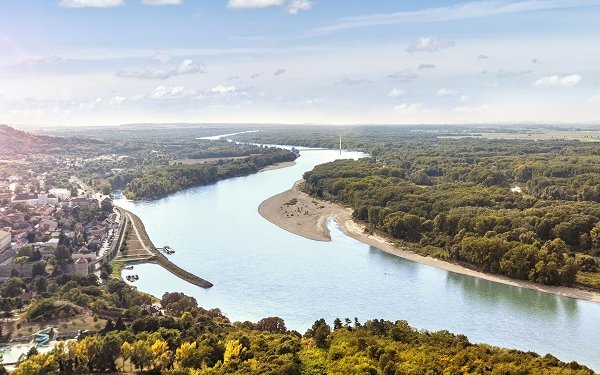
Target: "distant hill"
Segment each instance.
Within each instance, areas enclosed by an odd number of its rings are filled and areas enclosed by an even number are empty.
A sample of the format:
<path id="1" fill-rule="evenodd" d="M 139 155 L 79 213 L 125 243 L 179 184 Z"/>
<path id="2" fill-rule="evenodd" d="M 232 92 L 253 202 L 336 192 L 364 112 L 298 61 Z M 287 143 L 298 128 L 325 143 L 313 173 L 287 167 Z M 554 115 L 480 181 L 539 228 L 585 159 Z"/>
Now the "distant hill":
<path id="1" fill-rule="evenodd" d="M 37 135 L 18 130 L 6 125 L 0 125 L 0 159 L 10 159 L 20 157 L 31 154 L 37 154 L 41 153 L 48 154 L 53 154 L 70 153 L 74 151 L 74 147 L 80 146 L 88 144 L 97 143 L 97 141 L 88 139 L 59 137 L 51 136 Z"/>
<path id="2" fill-rule="evenodd" d="M 8 158 L 29 153 L 31 150 L 54 143 L 51 137 L 42 137 L 38 136 L 18 130 L 6 125 L 0 125 L 0 156 L 3 158 Z"/>

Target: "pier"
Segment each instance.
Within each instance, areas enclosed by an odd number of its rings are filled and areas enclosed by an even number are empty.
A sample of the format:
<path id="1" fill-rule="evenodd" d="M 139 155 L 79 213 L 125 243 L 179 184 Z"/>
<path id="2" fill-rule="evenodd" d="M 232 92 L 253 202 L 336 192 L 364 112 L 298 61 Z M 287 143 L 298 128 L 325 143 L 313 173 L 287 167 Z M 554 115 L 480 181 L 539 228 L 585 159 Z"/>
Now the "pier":
<path id="1" fill-rule="evenodd" d="M 149 263 L 153 263 L 158 264 L 176 276 L 192 284 L 206 289 L 213 287 L 212 283 L 183 269 L 172 262 L 161 251 L 171 255 L 175 251 L 167 245 L 159 250 L 151 241 L 143 224 L 138 216 L 120 207 L 118 208 L 127 219 L 128 230 L 126 241 L 128 249 L 126 254 L 120 253 L 115 262 L 122 267 L 126 265 Z M 166 252 L 166 248 L 170 249 L 171 252 Z"/>

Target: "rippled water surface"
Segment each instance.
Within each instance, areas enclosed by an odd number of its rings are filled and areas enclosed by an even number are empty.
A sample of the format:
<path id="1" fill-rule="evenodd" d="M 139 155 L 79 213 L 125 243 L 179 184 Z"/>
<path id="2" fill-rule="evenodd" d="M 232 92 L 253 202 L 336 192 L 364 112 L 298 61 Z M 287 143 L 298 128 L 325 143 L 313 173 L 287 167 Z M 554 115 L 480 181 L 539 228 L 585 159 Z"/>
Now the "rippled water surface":
<path id="1" fill-rule="evenodd" d="M 443 329 L 467 335 L 472 342 L 481 342 L 533 351 L 543 354 L 550 352 L 565 361 L 576 360 L 600 371 L 600 304 L 566 298 L 491 282 L 438 269 L 398 258 L 345 236 L 333 221 L 329 223 L 332 234 L 332 242 L 311 241 L 286 232 L 262 218 L 257 211 L 258 205 L 267 198 L 289 188 L 315 165 L 339 158 L 355 158 L 363 155 L 356 153 L 321 150 L 303 151 L 295 166 L 223 181 L 210 186 L 191 189 L 157 201 L 135 203 L 120 199 L 117 204 L 134 212 L 143 220 L 151 238 L 157 246 L 170 245 L 177 251 L 171 258 L 180 266 L 214 283 L 214 287 L 205 291 L 178 279 L 156 265 L 138 265 L 133 271 L 141 276 L 135 284 L 139 289 L 159 296 L 168 291 L 181 291 L 194 296 L 204 308 L 220 307 L 232 320 L 257 320 L 263 317 L 276 316 L 284 318 L 288 327 L 303 332 L 317 319 L 324 317 L 330 322 L 337 317 L 344 318 L 406 320 L 415 327 L 432 330 Z"/>

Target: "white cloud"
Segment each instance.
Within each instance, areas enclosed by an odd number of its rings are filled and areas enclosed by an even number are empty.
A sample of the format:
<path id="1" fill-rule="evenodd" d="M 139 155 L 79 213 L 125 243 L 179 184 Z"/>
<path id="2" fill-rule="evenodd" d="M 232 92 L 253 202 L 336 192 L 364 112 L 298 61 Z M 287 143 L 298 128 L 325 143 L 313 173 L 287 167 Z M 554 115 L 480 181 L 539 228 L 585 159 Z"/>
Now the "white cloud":
<path id="1" fill-rule="evenodd" d="M 395 98 L 399 97 L 405 94 L 406 92 L 407 91 L 398 88 L 394 88 L 388 93 L 388 97 Z"/>
<path id="2" fill-rule="evenodd" d="M 475 113 L 483 111 L 484 111 L 489 107 L 486 105 L 482 105 L 480 106 L 459 106 L 454 108 L 453 110 L 458 113 L 468 114 Z"/>
<path id="3" fill-rule="evenodd" d="M 178 87 L 161 86 L 156 87 L 149 95 L 149 98 L 154 99 L 179 99 L 192 97 L 197 95 L 196 91 L 192 89 L 188 89 L 180 86 Z"/>
<path id="4" fill-rule="evenodd" d="M 20 64 L 26 65 L 45 64 L 50 64 L 63 62 L 65 60 L 63 57 L 59 56 L 45 56 L 43 57 L 32 57 L 21 60 Z"/>
<path id="5" fill-rule="evenodd" d="M 166 79 L 174 75 L 175 70 L 124 70 L 122 71 L 118 71 L 116 74 L 118 77 L 127 78 L 154 79 Z"/>
<path id="6" fill-rule="evenodd" d="M 336 83 L 336 85 L 341 86 L 339 85 L 348 86 L 363 86 L 372 84 L 372 82 L 366 79 L 352 79 L 348 77 L 346 77 Z"/>
<path id="7" fill-rule="evenodd" d="M 418 70 L 433 69 L 436 67 L 435 65 L 431 64 L 419 64 L 418 69 Z"/>
<path id="8" fill-rule="evenodd" d="M 450 89 L 444 88 L 442 88 L 437 91 L 436 96 L 441 97 L 445 97 L 454 96 L 458 94 L 458 92 Z"/>
<path id="9" fill-rule="evenodd" d="M 410 45 L 407 49 L 408 52 L 436 52 L 446 48 L 454 46 L 454 42 L 437 38 L 429 37 L 422 37 Z"/>
<path id="10" fill-rule="evenodd" d="M 210 90 L 210 92 L 215 93 L 222 95 L 230 94 L 235 92 L 238 91 L 236 87 L 232 85 L 228 86 L 222 85 L 217 85 Z"/>
<path id="11" fill-rule="evenodd" d="M 153 56 L 153 60 L 154 60 L 162 64 L 165 64 L 171 61 L 172 57 L 170 54 L 162 52 L 158 52 Z"/>
<path id="12" fill-rule="evenodd" d="M 496 76 L 499 78 L 510 78 L 519 77 L 531 74 L 532 72 L 531 70 L 517 71 L 502 70 L 504 69 L 497 71 Z"/>
<path id="13" fill-rule="evenodd" d="M 406 83 L 411 82 L 418 78 L 418 75 L 414 73 L 409 69 L 407 69 L 388 75 L 387 78 L 398 82 Z"/>
<path id="14" fill-rule="evenodd" d="M 183 0 L 141 0 L 141 3 L 145 5 L 159 6 L 160 5 L 178 5 L 183 3 Z"/>
<path id="15" fill-rule="evenodd" d="M 177 67 L 167 69 L 149 70 L 118 71 L 116 75 L 119 77 L 128 78 L 153 79 L 159 79 L 163 80 L 174 76 L 181 75 L 203 73 L 205 68 L 202 64 L 187 58 L 181 62 L 181 64 Z"/>
<path id="16" fill-rule="evenodd" d="M 305 11 L 310 10 L 313 6 L 313 2 L 309 0 L 292 0 L 287 4 L 287 9 L 290 14 L 296 14 L 300 12 L 301 11 Z"/>
<path id="17" fill-rule="evenodd" d="M 65 8 L 107 8 L 120 6 L 125 5 L 125 0 L 61 0 L 58 5 Z"/>
<path id="18" fill-rule="evenodd" d="M 600 94 L 598 94 L 593 96 L 592 96 L 587 99 L 586 102 L 592 104 L 600 103 Z"/>
<path id="19" fill-rule="evenodd" d="M 229 0 L 226 8 L 233 9 L 251 9 L 264 8 L 276 6 L 280 6 L 284 5 L 284 0 Z"/>
<path id="20" fill-rule="evenodd" d="M 82 102 L 77 105 L 77 109 L 81 111 L 89 111 L 94 110 L 101 102 L 102 104 L 102 98 L 98 97 L 95 99 L 90 101 L 84 102 Z"/>
<path id="21" fill-rule="evenodd" d="M 122 96 L 114 96 L 114 97 L 110 99 L 109 104 L 112 106 L 118 106 L 122 104 L 126 101 L 126 98 Z"/>
<path id="22" fill-rule="evenodd" d="M 394 106 L 394 111 L 399 112 L 406 114 L 413 114 L 424 111 L 423 110 L 423 103 L 404 103 Z"/>
<path id="23" fill-rule="evenodd" d="M 183 60 L 177 70 L 177 74 L 194 74 L 196 73 L 203 72 L 204 68 L 203 65 L 190 59 L 185 59 L 187 60 Z"/>
<path id="24" fill-rule="evenodd" d="M 478 0 L 446 6 L 426 8 L 413 11 L 405 11 L 383 14 L 374 14 L 340 19 L 331 24 L 314 29 L 313 33 L 323 33 L 334 32 L 352 29 L 388 25 L 410 23 L 440 22 L 481 18 L 536 11 L 556 9 L 565 9 L 586 6 L 597 6 L 597 0 L 548 0 L 544 1 L 538 0 L 514 1 L 498 0 L 482 1 Z"/>
<path id="25" fill-rule="evenodd" d="M 531 86 L 539 88 L 554 87 L 572 87 L 577 85 L 581 82 L 582 78 L 579 74 L 573 74 L 571 75 L 566 75 L 560 76 L 556 75 L 548 76 L 543 77 L 535 81 Z"/>
<path id="26" fill-rule="evenodd" d="M 489 59 L 489 56 L 482 54 L 483 55 L 479 55 L 478 58 L 480 60 L 485 60 Z"/>
<path id="27" fill-rule="evenodd" d="M 285 6 L 289 14 L 297 14 L 301 11 L 305 11 L 310 10 L 313 6 L 313 1 L 309 0 L 229 0 L 226 8 L 233 9 L 256 9 L 272 7 L 281 7 Z"/>
<path id="28" fill-rule="evenodd" d="M 468 95 L 462 95 L 459 97 L 459 101 L 465 103 L 465 102 L 469 102 L 471 99 L 472 98 Z"/>

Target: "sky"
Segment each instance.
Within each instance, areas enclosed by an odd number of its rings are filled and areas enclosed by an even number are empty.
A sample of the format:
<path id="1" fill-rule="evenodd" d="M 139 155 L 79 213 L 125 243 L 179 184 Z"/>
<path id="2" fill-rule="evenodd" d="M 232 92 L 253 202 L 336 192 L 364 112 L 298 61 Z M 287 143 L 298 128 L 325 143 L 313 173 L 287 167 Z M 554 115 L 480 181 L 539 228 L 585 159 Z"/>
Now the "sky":
<path id="1" fill-rule="evenodd" d="M 600 0 L 491 0 L 487 1 L 389 0 L 0 0 L 0 122 L 11 125 L 74 126 L 138 123 L 260 123 L 321 124 L 600 123 Z"/>

